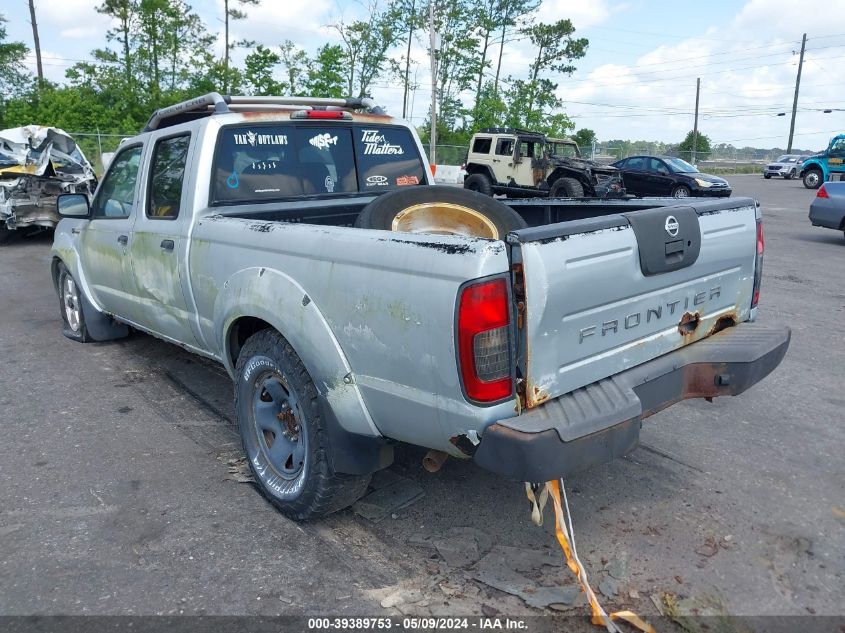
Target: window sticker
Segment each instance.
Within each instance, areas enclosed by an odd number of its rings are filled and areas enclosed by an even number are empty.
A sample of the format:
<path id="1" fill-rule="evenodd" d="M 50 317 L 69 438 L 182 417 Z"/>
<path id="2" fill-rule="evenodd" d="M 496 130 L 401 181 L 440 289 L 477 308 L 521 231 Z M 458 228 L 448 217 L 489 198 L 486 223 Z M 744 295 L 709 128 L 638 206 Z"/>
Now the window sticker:
<path id="1" fill-rule="evenodd" d="M 397 186 L 419 185 L 420 181 L 417 176 L 401 176 L 396 179 Z"/>
<path id="2" fill-rule="evenodd" d="M 237 172 L 233 171 L 229 177 L 227 178 L 226 183 L 227 187 L 231 189 L 237 189 L 239 186 L 239 178 Z"/>
<path id="3" fill-rule="evenodd" d="M 388 178 L 382 175 L 373 175 L 366 178 L 366 187 L 383 187 L 388 186 Z"/>
<path id="4" fill-rule="evenodd" d="M 278 166 L 276 161 L 259 161 L 250 163 L 253 170 L 261 171 L 274 169 Z"/>
<path id="5" fill-rule="evenodd" d="M 233 138 L 235 145 L 248 145 L 252 147 L 267 145 L 288 145 L 288 139 L 286 134 L 257 134 L 250 130 L 245 133 L 237 133 L 233 134 Z"/>
<path id="6" fill-rule="evenodd" d="M 318 149 L 324 150 L 328 150 L 330 145 L 337 145 L 338 135 L 332 136 L 328 133 L 322 133 L 324 134 L 319 134 L 308 140 L 310 144 Z"/>
<path id="7" fill-rule="evenodd" d="M 327 192 L 332 193 L 334 190 L 335 186 L 335 182 L 332 178 L 331 176 L 326 176 L 325 181 L 325 187 L 327 191 Z"/>
<path id="8" fill-rule="evenodd" d="M 401 146 L 388 143 L 384 134 L 381 134 L 379 130 L 362 130 L 362 141 L 364 145 L 364 155 L 401 155 L 405 153 Z"/>

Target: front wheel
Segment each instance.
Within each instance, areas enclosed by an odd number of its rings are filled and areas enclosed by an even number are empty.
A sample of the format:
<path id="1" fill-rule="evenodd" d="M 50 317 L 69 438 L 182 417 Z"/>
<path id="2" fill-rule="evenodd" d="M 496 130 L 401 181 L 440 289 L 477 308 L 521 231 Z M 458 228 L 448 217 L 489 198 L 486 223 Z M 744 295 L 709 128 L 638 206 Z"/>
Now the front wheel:
<path id="1" fill-rule="evenodd" d="M 812 189 L 818 189 L 821 185 L 823 180 L 821 171 L 817 169 L 811 169 L 804 174 L 803 181 L 805 188 Z"/>
<path id="2" fill-rule="evenodd" d="M 243 447 L 260 492 L 285 515 L 296 520 L 306 520 L 326 515 L 351 505 L 366 491 L 371 475 L 347 475 L 334 472 L 331 463 L 331 450 L 324 421 L 321 416 L 317 390 L 302 361 L 284 337 L 275 330 L 265 329 L 248 339 L 238 357 L 235 390 L 235 406 Z"/>
<path id="3" fill-rule="evenodd" d="M 683 185 L 678 185 L 672 190 L 671 195 L 674 198 L 686 198 L 691 195 L 691 191 L 687 186 Z"/>
<path id="4" fill-rule="evenodd" d="M 770 179 L 772 177 L 771 174 L 766 173 L 763 177 L 765 178 L 763 179 Z"/>
<path id="5" fill-rule="evenodd" d="M 59 263 L 57 271 L 57 284 L 60 303 L 60 312 L 63 323 L 63 335 L 78 342 L 89 342 L 93 340 L 88 332 L 82 307 L 82 292 L 64 263 Z"/>
<path id="6" fill-rule="evenodd" d="M 791 169 L 788 173 L 784 174 L 784 179 L 789 180 L 793 179 L 796 175 L 796 173 L 795 169 Z"/>
<path id="7" fill-rule="evenodd" d="M 554 198 L 562 197 L 573 198 L 577 198 L 584 197 L 584 189 L 582 183 L 575 178 L 567 177 L 559 177 L 551 186 L 549 192 L 549 197 Z"/>

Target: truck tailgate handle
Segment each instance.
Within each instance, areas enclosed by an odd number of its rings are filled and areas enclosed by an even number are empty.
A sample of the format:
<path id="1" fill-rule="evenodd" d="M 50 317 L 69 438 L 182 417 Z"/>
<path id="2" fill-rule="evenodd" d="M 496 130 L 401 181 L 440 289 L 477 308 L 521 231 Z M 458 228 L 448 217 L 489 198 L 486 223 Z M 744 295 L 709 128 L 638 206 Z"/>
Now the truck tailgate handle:
<path id="1" fill-rule="evenodd" d="M 117 238 L 117 242 L 125 247 L 128 243 L 128 236 L 126 235 L 119 235 Z"/>
<path id="2" fill-rule="evenodd" d="M 165 251 L 172 252 L 174 248 L 174 241 L 171 239 L 163 239 L 160 244 L 161 248 Z"/>

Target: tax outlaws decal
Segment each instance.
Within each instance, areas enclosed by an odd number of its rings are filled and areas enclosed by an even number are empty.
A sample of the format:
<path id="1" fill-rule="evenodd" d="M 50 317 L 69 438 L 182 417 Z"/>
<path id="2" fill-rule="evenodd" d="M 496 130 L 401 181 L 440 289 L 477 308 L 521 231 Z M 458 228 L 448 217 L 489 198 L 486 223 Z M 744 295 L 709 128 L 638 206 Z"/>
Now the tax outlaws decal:
<path id="1" fill-rule="evenodd" d="M 258 134 L 248 130 L 246 133 L 234 133 L 233 137 L 235 145 L 247 145 L 252 147 L 259 146 L 275 146 L 288 145 L 288 137 L 284 134 Z"/>
<path id="2" fill-rule="evenodd" d="M 364 155 L 401 155 L 405 153 L 401 146 L 388 143 L 385 135 L 378 130 L 362 130 L 362 142 L 364 145 Z"/>

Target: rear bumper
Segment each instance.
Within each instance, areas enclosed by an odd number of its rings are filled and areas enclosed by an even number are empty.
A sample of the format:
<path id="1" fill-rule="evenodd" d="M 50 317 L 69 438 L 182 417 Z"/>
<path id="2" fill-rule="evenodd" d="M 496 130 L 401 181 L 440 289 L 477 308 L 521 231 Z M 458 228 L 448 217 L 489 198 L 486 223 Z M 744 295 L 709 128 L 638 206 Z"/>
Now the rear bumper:
<path id="1" fill-rule="evenodd" d="M 816 198 L 811 205 L 809 214 L 809 218 L 812 225 L 817 226 L 834 229 L 839 229 L 845 226 L 845 208 L 836 204 L 831 202 L 831 199 L 822 199 Z"/>
<path id="2" fill-rule="evenodd" d="M 761 380 L 777 367 L 788 349 L 791 334 L 789 328 L 744 323 L 601 381 L 569 393 L 515 417 L 500 421 L 487 427 L 474 455 L 475 461 L 484 468 L 514 480 L 540 482 L 567 476 L 627 454 L 637 446 L 642 419 L 684 399 L 738 395 Z"/>

